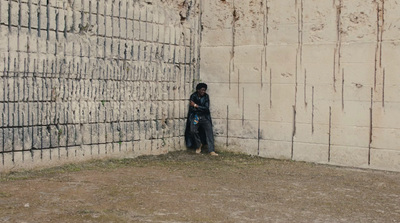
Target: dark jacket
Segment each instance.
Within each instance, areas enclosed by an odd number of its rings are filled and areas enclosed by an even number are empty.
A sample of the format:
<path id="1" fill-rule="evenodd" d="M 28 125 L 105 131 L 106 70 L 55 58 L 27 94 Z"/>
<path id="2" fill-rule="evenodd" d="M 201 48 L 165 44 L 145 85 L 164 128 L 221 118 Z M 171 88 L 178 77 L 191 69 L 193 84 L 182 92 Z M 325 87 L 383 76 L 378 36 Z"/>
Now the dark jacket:
<path id="1" fill-rule="evenodd" d="M 196 90 L 190 97 L 190 101 L 192 101 L 198 105 L 198 107 L 196 108 L 192 107 L 194 106 L 189 106 L 189 107 L 185 132 L 185 139 L 186 145 L 189 149 L 193 147 L 193 140 L 190 131 L 190 125 L 193 124 L 194 118 L 196 113 L 199 116 L 205 116 L 205 118 L 209 120 L 212 125 L 212 121 L 209 108 L 210 102 L 209 95 L 206 93 L 203 97 L 199 97 Z M 199 128 L 199 132 L 201 140 L 203 145 L 207 145 L 205 138 L 204 130 L 201 128 Z"/>

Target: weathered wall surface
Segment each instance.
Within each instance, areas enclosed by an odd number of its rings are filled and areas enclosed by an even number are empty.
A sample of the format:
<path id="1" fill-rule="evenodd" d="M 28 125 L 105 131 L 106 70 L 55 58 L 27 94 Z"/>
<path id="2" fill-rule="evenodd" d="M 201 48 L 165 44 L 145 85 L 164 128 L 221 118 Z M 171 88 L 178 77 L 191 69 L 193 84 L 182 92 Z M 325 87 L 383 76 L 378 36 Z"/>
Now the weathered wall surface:
<path id="1" fill-rule="evenodd" d="M 399 97 L 400 79 L 398 74 L 400 70 L 400 20 L 398 16 L 400 9 L 400 1 L 372 0 L 368 1 L 356 0 L 352 1 L 338 0 L 325 1 L 315 0 L 217 0 L 215 1 L 202 1 L 202 13 L 201 80 L 210 84 L 209 89 L 217 142 L 230 150 L 245 152 L 266 157 L 298 160 L 339 165 L 400 171 L 400 101 Z"/>
<path id="2" fill-rule="evenodd" d="M 197 71 L 198 42 L 196 10 L 198 9 L 196 1 L 178 0 L 155 1 L 127 0 L 49 0 L 0 0 L 0 160 L 0 170 L 6 170 L 39 166 L 56 165 L 66 162 L 105 157 L 164 153 L 170 148 L 180 149 L 182 144 L 187 103 L 186 99 L 192 90 L 192 81 Z"/>

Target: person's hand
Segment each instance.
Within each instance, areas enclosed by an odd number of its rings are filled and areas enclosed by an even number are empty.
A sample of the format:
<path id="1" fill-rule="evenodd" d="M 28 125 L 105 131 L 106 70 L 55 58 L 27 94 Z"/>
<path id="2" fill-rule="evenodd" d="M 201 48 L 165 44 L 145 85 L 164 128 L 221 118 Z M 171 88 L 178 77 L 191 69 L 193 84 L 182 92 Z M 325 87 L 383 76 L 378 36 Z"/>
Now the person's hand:
<path id="1" fill-rule="evenodd" d="M 197 108 L 198 107 L 197 104 L 196 104 L 192 101 L 190 101 L 190 106 L 194 106 L 192 107 Z"/>

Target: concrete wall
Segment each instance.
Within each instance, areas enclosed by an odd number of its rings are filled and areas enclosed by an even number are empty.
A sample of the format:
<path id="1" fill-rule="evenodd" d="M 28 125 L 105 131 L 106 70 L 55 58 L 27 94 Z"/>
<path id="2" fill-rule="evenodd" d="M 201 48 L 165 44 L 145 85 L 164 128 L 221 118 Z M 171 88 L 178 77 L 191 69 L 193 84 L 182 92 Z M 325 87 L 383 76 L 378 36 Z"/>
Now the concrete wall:
<path id="1" fill-rule="evenodd" d="M 183 149 L 183 136 L 188 96 L 192 90 L 192 82 L 198 71 L 197 65 L 199 44 L 197 8 L 196 1 L 182 0 L 148 1 L 136 0 L 101 0 L 97 1 L 81 0 L 0 0 L 0 172 L 22 168 L 31 168 L 40 166 L 59 165 L 63 163 L 105 157 L 124 157 L 142 154 L 155 154 L 164 153 L 172 149 Z"/>
<path id="2" fill-rule="evenodd" d="M 400 17 L 400 1 L 373 0 L 369 1 L 359 0 L 346 1 L 342 0 L 323 1 L 319 0 L 216 0 L 214 1 L 202 1 L 202 17 L 201 68 L 200 79 L 208 83 L 215 128 L 216 140 L 219 145 L 233 151 L 238 151 L 270 158 L 287 159 L 356 167 L 400 171 L 400 100 L 398 96 L 400 87 Z"/>

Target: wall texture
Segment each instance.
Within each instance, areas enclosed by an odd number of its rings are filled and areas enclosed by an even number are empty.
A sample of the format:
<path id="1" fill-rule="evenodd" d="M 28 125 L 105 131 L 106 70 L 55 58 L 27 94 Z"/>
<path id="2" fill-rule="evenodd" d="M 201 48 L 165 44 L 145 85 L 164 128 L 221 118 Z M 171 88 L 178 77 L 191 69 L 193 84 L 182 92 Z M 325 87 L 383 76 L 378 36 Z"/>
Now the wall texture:
<path id="1" fill-rule="evenodd" d="M 5 171 L 14 169 L 53 165 L 103 157 L 120 157 L 163 153 L 173 149 L 184 149 L 183 134 L 188 98 L 195 82 L 203 81 L 209 83 L 216 140 L 220 148 L 273 158 L 297 160 L 347 166 L 400 171 L 400 133 L 399 102 L 400 38 L 400 0 L 345 1 L 341 0 L 320 1 L 316 0 L 215 0 L 211 1 L 189 0 L 17 0 L 0 0 L 0 170 Z"/>
<path id="2" fill-rule="evenodd" d="M 398 96 L 400 89 L 400 38 L 400 1 L 370 0 L 356 0 L 352 1 L 338 0 L 323 1 L 317 0 L 216 0 L 214 1 L 202 1 L 201 9 L 203 26 L 201 52 L 201 70 L 200 79 L 208 83 L 217 140 L 218 144 L 231 150 L 244 152 L 265 157 L 288 159 L 347 166 L 400 171 L 400 100 Z"/>
<path id="3" fill-rule="evenodd" d="M 79 0 L 0 0 L 0 166 L 0 170 L 5 171 L 14 169 L 53 165 L 95 158 L 119 156 L 133 156 L 141 154 L 157 154 L 166 152 L 171 149 L 180 149 L 182 145 L 187 103 L 186 99 L 192 90 L 193 79 L 198 71 L 199 36 L 197 32 L 199 21 L 195 11 L 198 7 L 196 1 L 182 0 L 147 1 L 135 0 L 101 0 L 97 1 Z"/>

